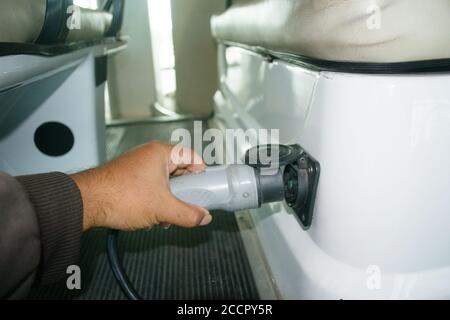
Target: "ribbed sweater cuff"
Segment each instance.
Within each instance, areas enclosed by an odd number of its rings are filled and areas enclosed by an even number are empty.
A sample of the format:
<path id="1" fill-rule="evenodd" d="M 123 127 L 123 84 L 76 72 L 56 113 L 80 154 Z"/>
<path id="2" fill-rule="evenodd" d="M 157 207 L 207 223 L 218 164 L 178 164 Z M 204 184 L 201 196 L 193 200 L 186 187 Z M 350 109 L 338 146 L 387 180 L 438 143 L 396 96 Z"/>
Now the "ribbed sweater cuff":
<path id="1" fill-rule="evenodd" d="M 37 214 L 40 228 L 42 249 L 40 277 L 38 281 L 38 285 L 45 285 L 59 280 L 66 275 L 67 267 L 78 263 L 79 259 L 83 224 L 83 206 L 80 192 L 74 181 L 67 175 L 56 172 L 52 173 L 18 177 L 16 178 L 26 190 Z"/>

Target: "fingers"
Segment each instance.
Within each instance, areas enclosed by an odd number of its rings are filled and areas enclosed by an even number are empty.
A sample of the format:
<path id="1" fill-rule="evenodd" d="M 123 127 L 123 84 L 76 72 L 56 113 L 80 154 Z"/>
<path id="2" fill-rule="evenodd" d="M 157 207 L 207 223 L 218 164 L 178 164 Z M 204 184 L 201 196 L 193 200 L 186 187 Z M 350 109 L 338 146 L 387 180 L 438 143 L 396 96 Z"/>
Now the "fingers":
<path id="1" fill-rule="evenodd" d="M 170 146 L 169 165 L 169 173 L 176 175 L 181 175 L 189 173 L 200 173 L 202 172 L 207 168 L 201 157 L 194 151 L 188 148 L 183 147 L 179 145 L 174 146 Z"/>
<path id="2" fill-rule="evenodd" d="M 190 174 L 192 172 L 190 172 L 186 169 L 178 169 L 170 175 L 173 175 L 171 176 L 177 177 Z"/>
<path id="3" fill-rule="evenodd" d="M 171 226 L 171 224 L 165 223 L 161 223 L 160 226 L 161 227 L 164 229 L 166 229 L 166 230 L 170 228 Z"/>
<path id="4" fill-rule="evenodd" d="M 196 171 L 191 168 L 187 168 L 185 169 L 176 169 L 173 173 L 172 171 L 171 176 L 176 177 L 182 176 L 184 175 L 197 174 L 202 172 L 205 170 L 199 171 L 201 172 Z"/>
<path id="5" fill-rule="evenodd" d="M 174 197 L 171 197 L 164 209 L 165 211 L 164 216 L 160 218 L 162 224 L 171 224 L 187 228 L 191 228 L 205 226 L 212 222 L 212 217 L 208 210 L 200 207 L 188 204 Z"/>

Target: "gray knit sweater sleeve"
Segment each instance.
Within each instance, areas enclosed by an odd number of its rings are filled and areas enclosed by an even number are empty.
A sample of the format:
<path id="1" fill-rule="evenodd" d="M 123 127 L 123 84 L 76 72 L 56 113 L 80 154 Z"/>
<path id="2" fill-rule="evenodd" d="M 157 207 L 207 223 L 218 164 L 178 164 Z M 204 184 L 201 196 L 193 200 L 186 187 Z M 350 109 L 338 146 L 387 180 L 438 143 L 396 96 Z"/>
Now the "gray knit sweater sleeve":
<path id="1" fill-rule="evenodd" d="M 58 280 L 65 276 L 67 267 L 78 263 L 82 230 L 83 208 L 79 189 L 70 177 L 61 173 L 53 173 L 18 177 L 14 178 L 0 172 L 0 298 L 18 299 L 26 297 L 30 289 L 36 285 L 44 285 Z"/>

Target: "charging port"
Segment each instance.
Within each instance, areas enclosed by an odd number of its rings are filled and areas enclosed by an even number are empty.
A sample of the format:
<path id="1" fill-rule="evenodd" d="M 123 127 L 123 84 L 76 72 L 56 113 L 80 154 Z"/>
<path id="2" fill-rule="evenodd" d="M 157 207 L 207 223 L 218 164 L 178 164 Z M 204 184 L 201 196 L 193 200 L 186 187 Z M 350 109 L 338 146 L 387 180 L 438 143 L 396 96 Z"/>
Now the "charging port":
<path id="1" fill-rule="evenodd" d="M 284 173 L 285 193 L 285 198 L 288 205 L 293 209 L 304 229 L 309 229 L 312 225 L 315 201 L 317 189 L 319 181 L 320 171 L 320 165 L 317 161 L 304 151 L 303 151 L 299 160 L 286 166 Z"/>

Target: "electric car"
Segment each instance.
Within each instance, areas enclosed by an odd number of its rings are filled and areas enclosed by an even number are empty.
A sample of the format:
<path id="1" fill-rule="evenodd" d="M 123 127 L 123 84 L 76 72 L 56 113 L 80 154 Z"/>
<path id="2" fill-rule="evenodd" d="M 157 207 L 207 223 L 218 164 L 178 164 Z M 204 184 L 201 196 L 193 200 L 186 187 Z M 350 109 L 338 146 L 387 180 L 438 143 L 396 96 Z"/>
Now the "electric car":
<path id="1" fill-rule="evenodd" d="M 101 165 L 138 145 L 153 140 L 172 142 L 187 132 L 205 157 L 212 148 L 220 166 L 211 166 L 205 174 L 172 181 L 172 192 L 181 199 L 213 210 L 214 223 L 200 230 L 154 228 L 151 232 L 120 233 L 97 229 L 83 235 L 80 264 L 82 287 L 70 291 L 65 280 L 29 293 L 31 299 L 450 299 L 450 165 L 450 0 L 166 0 L 0 0 L 0 170 L 14 176 L 55 171 L 70 173 Z M 260 151 L 278 158 L 265 164 Z M 264 144 L 255 136 L 267 131 Z"/>
<path id="2" fill-rule="evenodd" d="M 262 128 L 280 128 L 280 144 L 299 144 L 320 162 L 321 170 L 311 228 L 305 231 L 298 215 L 286 205 L 273 204 L 252 212 L 262 249 L 278 288 L 284 298 L 379 299 L 448 298 L 449 255 L 443 246 L 448 243 L 450 174 L 449 161 L 449 80 L 448 67 L 450 48 L 448 23 L 449 1 L 308 1 L 244 1 L 237 1 L 224 13 L 212 19 L 212 31 L 219 44 L 220 88 L 215 97 L 215 121 L 219 127 Z"/>

